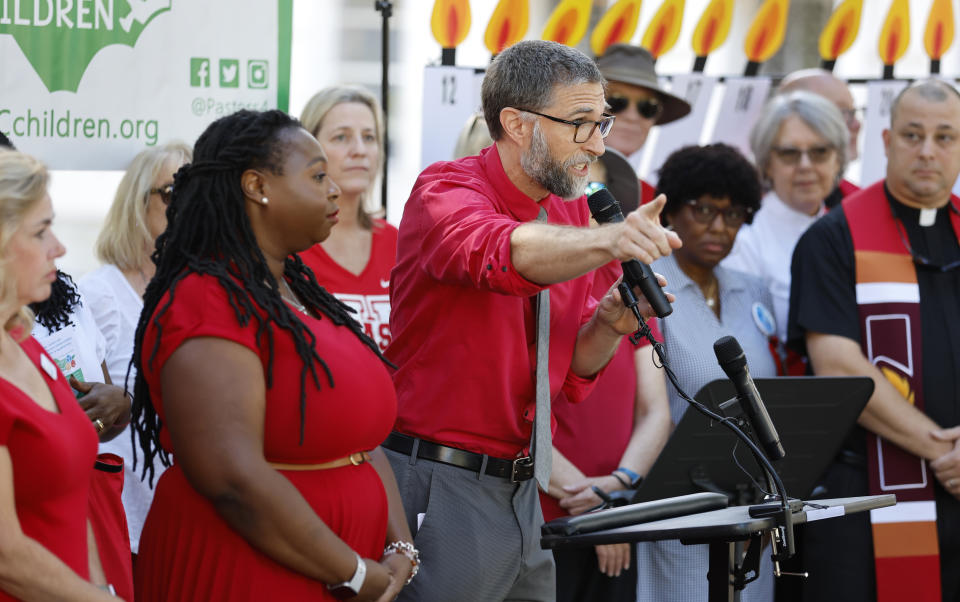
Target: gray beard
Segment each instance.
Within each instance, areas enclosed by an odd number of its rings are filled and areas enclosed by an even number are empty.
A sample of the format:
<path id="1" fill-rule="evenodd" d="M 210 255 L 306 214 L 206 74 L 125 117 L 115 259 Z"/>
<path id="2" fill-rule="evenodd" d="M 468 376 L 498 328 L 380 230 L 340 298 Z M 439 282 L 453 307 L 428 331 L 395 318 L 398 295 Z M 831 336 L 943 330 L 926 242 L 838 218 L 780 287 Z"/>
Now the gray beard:
<path id="1" fill-rule="evenodd" d="M 583 195 L 590 175 L 579 177 L 570 175 L 567 169 L 572 165 L 583 162 L 589 163 L 596 160 L 594 156 L 587 153 L 578 153 L 563 163 L 557 162 L 551 154 L 544 135 L 539 127 L 539 123 L 535 123 L 531 143 L 530 149 L 521 155 L 521 165 L 526 174 L 551 193 L 566 200 L 576 199 Z"/>

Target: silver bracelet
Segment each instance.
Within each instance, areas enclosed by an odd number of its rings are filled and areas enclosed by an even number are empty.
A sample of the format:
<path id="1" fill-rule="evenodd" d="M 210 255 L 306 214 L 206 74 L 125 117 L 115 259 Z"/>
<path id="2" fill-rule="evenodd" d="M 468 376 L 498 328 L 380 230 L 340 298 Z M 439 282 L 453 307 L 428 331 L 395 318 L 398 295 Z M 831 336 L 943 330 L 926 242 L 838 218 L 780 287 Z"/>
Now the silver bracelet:
<path id="1" fill-rule="evenodd" d="M 405 584 L 409 584 L 419 571 L 420 564 L 419 551 L 414 547 L 412 543 L 404 541 L 393 541 L 384 548 L 383 557 L 393 554 L 400 554 L 404 556 L 411 562 L 412 570 L 410 575 Z"/>

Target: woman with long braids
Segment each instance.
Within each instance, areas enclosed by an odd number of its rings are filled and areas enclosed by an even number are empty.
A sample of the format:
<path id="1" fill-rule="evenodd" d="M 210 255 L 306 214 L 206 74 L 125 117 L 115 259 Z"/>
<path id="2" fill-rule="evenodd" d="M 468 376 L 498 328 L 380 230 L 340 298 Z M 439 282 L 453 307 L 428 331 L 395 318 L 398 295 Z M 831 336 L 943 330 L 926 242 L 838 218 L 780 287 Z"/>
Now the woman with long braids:
<path id="1" fill-rule="evenodd" d="M 391 470 L 368 453 L 388 435 L 396 414 L 396 398 L 383 357 L 344 305 L 317 285 L 313 275 L 295 254 L 325 239 L 336 221 L 338 187 L 325 173 L 326 159 L 321 146 L 296 120 L 279 111 L 241 111 L 213 122 L 195 143 L 194 163 L 177 172 L 167 229 L 157 241 L 156 272 L 147 289 L 135 344 L 136 383 L 133 419 L 144 454 L 144 478 L 151 478 L 152 458 L 177 460 L 160 478 L 143 533 L 135 575 L 138 601 L 150 601 L 392 599 L 419 566 Z"/>

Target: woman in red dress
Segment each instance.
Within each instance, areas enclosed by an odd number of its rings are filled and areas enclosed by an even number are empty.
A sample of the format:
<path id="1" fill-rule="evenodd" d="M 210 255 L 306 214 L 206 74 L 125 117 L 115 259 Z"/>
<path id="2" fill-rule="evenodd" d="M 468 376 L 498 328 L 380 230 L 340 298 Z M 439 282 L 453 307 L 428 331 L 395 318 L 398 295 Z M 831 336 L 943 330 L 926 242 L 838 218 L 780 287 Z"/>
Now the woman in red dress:
<path id="1" fill-rule="evenodd" d="M 50 228 L 54 213 L 47 191 L 47 171 L 39 161 L 21 153 L 0 149 L 0 323 L 4 324 L 0 334 L 0 601 L 22 599 L 29 600 L 104 601 L 117 599 L 88 581 L 91 575 L 102 585 L 103 577 L 87 517 L 87 501 L 90 476 L 97 452 L 97 432 L 76 401 L 65 378 L 37 341 L 30 337 L 32 318 L 25 306 L 48 298 L 56 273 L 55 260 L 65 252 Z"/>
<path id="2" fill-rule="evenodd" d="M 212 123 L 195 144 L 194 162 L 177 173 L 166 232 L 157 239 L 157 273 L 146 291 L 134 354 L 137 372 L 133 418 L 147 461 L 157 454 L 172 467 L 160 477 L 141 541 L 135 577 L 138 601 L 169 600 L 317 600 L 357 596 L 358 600 L 393 599 L 418 565 L 390 466 L 367 461 L 388 433 L 396 414 L 396 399 L 384 359 L 345 306 L 321 288 L 295 254 L 325 239 L 337 220 L 337 185 L 325 175 L 326 158 L 317 140 L 285 113 L 241 111 Z"/>

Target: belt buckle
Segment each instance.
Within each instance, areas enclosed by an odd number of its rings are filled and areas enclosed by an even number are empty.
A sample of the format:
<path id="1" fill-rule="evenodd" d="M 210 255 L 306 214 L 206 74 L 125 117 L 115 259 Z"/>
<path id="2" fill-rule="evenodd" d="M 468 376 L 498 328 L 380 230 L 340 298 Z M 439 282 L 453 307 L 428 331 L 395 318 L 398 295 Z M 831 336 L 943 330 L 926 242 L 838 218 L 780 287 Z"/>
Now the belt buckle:
<path id="1" fill-rule="evenodd" d="M 518 482 L 531 479 L 534 464 L 531 456 L 524 456 L 516 459 L 512 461 L 510 480 L 512 482 Z"/>

